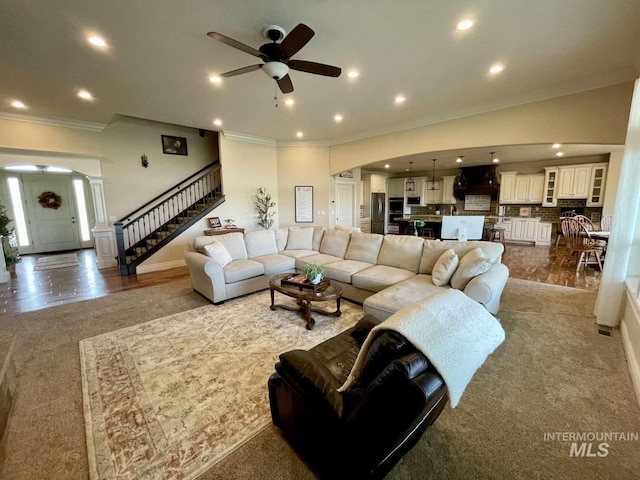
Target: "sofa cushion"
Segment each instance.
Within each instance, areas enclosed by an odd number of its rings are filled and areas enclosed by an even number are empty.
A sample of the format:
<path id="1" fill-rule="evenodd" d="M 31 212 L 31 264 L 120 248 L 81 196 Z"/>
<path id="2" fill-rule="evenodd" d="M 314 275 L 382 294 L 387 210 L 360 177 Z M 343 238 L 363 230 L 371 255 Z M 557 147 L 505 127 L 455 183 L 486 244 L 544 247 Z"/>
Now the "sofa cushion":
<path id="1" fill-rule="evenodd" d="M 197 251 L 202 254 L 207 255 L 207 254 L 204 248 L 205 246 L 217 241 L 215 236 L 199 236 L 194 239 L 193 245 L 193 249 Z"/>
<path id="2" fill-rule="evenodd" d="M 449 249 L 441 254 L 434 267 L 432 273 L 432 281 L 434 285 L 439 286 L 447 285 L 450 281 L 459 263 L 459 259 L 453 249 Z"/>
<path id="3" fill-rule="evenodd" d="M 251 260 L 261 263 L 264 267 L 264 274 L 268 276 L 274 275 L 291 271 L 295 271 L 295 259 L 287 256 L 275 253 L 251 258 Z"/>
<path id="4" fill-rule="evenodd" d="M 248 256 L 245 244 L 243 232 L 234 232 L 216 236 L 215 240 L 223 244 L 234 260 L 246 260 Z"/>
<path id="5" fill-rule="evenodd" d="M 439 293 L 452 287 L 447 286 L 438 287 L 433 284 L 431 275 L 427 275 L 419 274 L 395 284 L 368 297 L 363 304 L 364 312 L 372 315 L 381 320 L 384 320 L 399 310 L 410 304 Z"/>
<path id="6" fill-rule="evenodd" d="M 419 267 L 423 251 L 424 240 L 419 237 L 400 235 L 388 235 L 384 237 L 377 264 L 408 270 L 414 273 L 418 272 Z"/>
<path id="7" fill-rule="evenodd" d="M 275 232 L 272 230 L 259 230 L 255 231 L 246 232 L 244 238 L 248 256 L 250 258 L 272 254 L 277 254 L 278 252 L 275 236 Z"/>
<path id="8" fill-rule="evenodd" d="M 361 229 L 360 227 L 348 226 L 337 225 L 333 228 L 336 230 L 341 230 L 348 231 L 354 233 L 361 233 Z"/>
<path id="9" fill-rule="evenodd" d="M 352 275 L 352 279 L 351 283 L 355 287 L 370 291 L 377 292 L 394 284 L 416 275 L 414 272 L 403 269 L 382 265 L 377 265 Z"/>
<path id="10" fill-rule="evenodd" d="M 289 227 L 289 230 L 286 248 L 288 250 L 312 250 L 314 227 L 308 227 L 302 228 L 298 227 Z"/>
<path id="11" fill-rule="evenodd" d="M 366 269 L 375 266 L 372 264 L 355 260 L 341 260 L 323 265 L 325 277 L 345 283 L 351 283 L 352 275 Z"/>
<path id="12" fill-rule="evenodd" d="M 452 288 L 463 290 L 468 282 L 474 277 L 486 272 L 490 269 L 492 262 L 490 258 L 484 255 L 483 249 L 475 248 L 462 257 L 459 262 L 458 266 L 450 281 Z"/>
<path id="13" fill-rule="evenodd" d="M 346 252 L 344 258 L 348 260 L 354 260 L 362 262 L 366 262 L 372 264 L 376 264 L 384 236 L 380 234 L 352 233 L 350 241 Z"/>
<path id="14" fill-rule="evenodd" d="M 314 255 L 318 253 L 317 251 L 309 250 L 282 250 L 278 252 L 279 254 L 293 258 L 299 258 Z"/>
<path id="15" fill-rule="evenodd" d="M 244 260 L 235 260 L 233 261 L 223 268 L 225 283 L 229 284 L 255 277 L 265 274 L 265 269 L 262 263 L 246 259 Z"/>
<path id="16" fill-rule="evenodd" d="M 301 257 L 296 257 L 296 268 L 301 270 L 305 267 L 310 264 L 324 265 L 342 260 L 342 258 L 333 256 L 331 255 L 314 253 L 313 255 Z"/>
<path id="17" fill-rule="evenodd" d="M 486 256 L 492 259 L 492 263 L 497 263 L 501 260 L 501 256 L 504 251 L 503 245 L 497 242 L 477 241 L 469 241 L 465 242 L 432 240 L 425 240 L 421 261 L 420 262 L 419 273 L 428 274 L 432 274 L 433 267 L 438 259 L 445 250 L 452 249 L 461 258 L 475 248 L 482 248 Z"/>
<path id="18" fill-rule="evenodd" d="M 313 232 L 312 249 L 316 251 L 316 252 L 320 250 L 320 245 L 325 231 L 325 227 L 315 226 L 317 227 L 313 227 Z"/>
<path id="19" fill-rule="evenodd" d="M 337 230 L 326 230 L 323 235 L 319 251 L 321 253 L 331 255 L 343 259 L 347 250 L 350 241 L 351 233 L 350 231 L 342 230 Z"/>
<path id="20" fill-rule="evenodd" d="M 230 263 L 233 259 L 225 247 L 219 241 L 214 241 L 209 244 L 204 246 L 205 254 L 210 257 L 215 261 L 222 267 L 223 267 Z"/>
<path id="21" fill-rule="evenodd" d="M 274 234 L 277 246 L 277 250 L 280 251 L 285 249 L 287 244 L 289 229 L 286 227 L 275 230 Z"/>

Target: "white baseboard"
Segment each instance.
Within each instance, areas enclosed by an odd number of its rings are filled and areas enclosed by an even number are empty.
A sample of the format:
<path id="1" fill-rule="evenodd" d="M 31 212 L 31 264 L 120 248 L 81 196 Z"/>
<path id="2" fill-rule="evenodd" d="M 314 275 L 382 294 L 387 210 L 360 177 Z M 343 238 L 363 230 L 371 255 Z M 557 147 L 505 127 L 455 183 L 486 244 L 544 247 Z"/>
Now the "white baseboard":
<path id="1" fill-rule="evenodd" d="M 166 270 L 179 267 L 186 266 L 186 263 L 184 259 L 168 262 L 146 265 L 141 265 L 136 268 L 136 274 L 148 273 L 158 271 Z"/>

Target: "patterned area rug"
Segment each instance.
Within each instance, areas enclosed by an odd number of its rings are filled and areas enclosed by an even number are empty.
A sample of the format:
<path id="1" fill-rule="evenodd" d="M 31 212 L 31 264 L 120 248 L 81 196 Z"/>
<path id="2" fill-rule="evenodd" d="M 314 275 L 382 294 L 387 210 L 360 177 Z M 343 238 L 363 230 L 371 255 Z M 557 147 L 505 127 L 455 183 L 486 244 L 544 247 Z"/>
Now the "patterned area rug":
<path id="1" fill-rule="evenodd" d="M 305 321 L 294 312 L 282 310 L 270 311 L 269 292 L 260 293 L 228 301 L 220 306 L 210 305 L 80 341 L 80 350 L 88 457 L 91 479 L 193 479 L 258 433 L 271 423 L 267 384 L 279 354 L 294 348 L 308 348 L 352 326 L 362 315 L 362 307 L 347 301 L 341 304 L 342 316 L 337 318 L 314 314 L 316 325 L 312 331 L 305 330 Z M 276 303 L 286 303 L 288 299 L 276 293 Z"/>
<path id="2" fill-rule="evenodd" d="M 34 268 L 37 271 L 54 269 L 66 267 L 78 266 L 79 264 L 77 254 L 62 254 L 58 255 L 41 257 L 37 259 L 36 264 Z"/>

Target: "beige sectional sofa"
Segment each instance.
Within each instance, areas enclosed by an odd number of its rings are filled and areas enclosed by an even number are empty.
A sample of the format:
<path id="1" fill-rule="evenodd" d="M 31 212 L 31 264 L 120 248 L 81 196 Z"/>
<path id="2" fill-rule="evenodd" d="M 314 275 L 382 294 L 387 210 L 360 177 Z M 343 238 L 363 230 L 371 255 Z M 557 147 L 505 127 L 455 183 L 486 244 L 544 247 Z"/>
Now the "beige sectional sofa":
<path id="1" fill-rule="evenodd" d="M 452 288 L 450 284 L 436 285 L 432 276 L 434 267 L 444 253 L 450 256 L 453 249 L 458 264 L 465 255 L 481 255 L 485 264 L 484 273 L 477 274 L 470 279 L 461 276 L 454 282 L 466 295 L 482 304 L 494 315 L 498 312 L 501 295 L 509 275 L 508 268 L 500 262 L 504 248 L 500 243 L 480 241 L 456 242 L 423 239 L 419 237 L 360 233 L 354 229 L 326 229 L 319 227 L 292 227 L 275 230 L 234 233 L 210 237 L 196 237 L 192 251 L 185 252 L 185 259 L 190 272 L 193 289 L 216 303 L 245 294 L 268 288 L 269 279 L 272 275 L 300 270 L 310 263 L 323 265 L 326 277 L 344 289 L 343 297 L 363 304 L 364 311 L 382 320 L 403 307 L 448 288 Z M 212 246 L 228 252 L 223 260 L 211 258 Z"/>

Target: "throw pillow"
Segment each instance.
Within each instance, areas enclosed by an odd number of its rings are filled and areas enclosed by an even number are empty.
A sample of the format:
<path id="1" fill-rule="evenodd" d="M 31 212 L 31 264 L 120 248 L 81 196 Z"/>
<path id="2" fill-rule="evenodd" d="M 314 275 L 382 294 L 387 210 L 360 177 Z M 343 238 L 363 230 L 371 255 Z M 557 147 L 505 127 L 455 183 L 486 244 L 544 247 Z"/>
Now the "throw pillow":
<path id="1" fill-rule="evenodd" d="M 460 260 L 457 268 L 450 281 L 452 288 L 460 290 L 463 290 L 469 281 L 476 276 L 486 272 L 490 269 L 492 262 L 490 258 L 485 256 L 483 252 L 480 248 L 475 248 L 463 256 Z"/>
<path id="2" fill-rule="evenodd" d="M 213 242 L 209 244 L 204 246 L 205 253 L 215 261 L 223 268 L 233 260 L 230 254 L 223 244 L 217 241 L 213 241 Z"/>
<path id="3" fill-rule="evenodd" d="M 435 286 L 443 286 L 449 283 L 457 268 L 459 263 L 459 258 L 453 249 L 448 249 L 440 255 L 433 268 L 432 273 L 432 281 Z"/>

